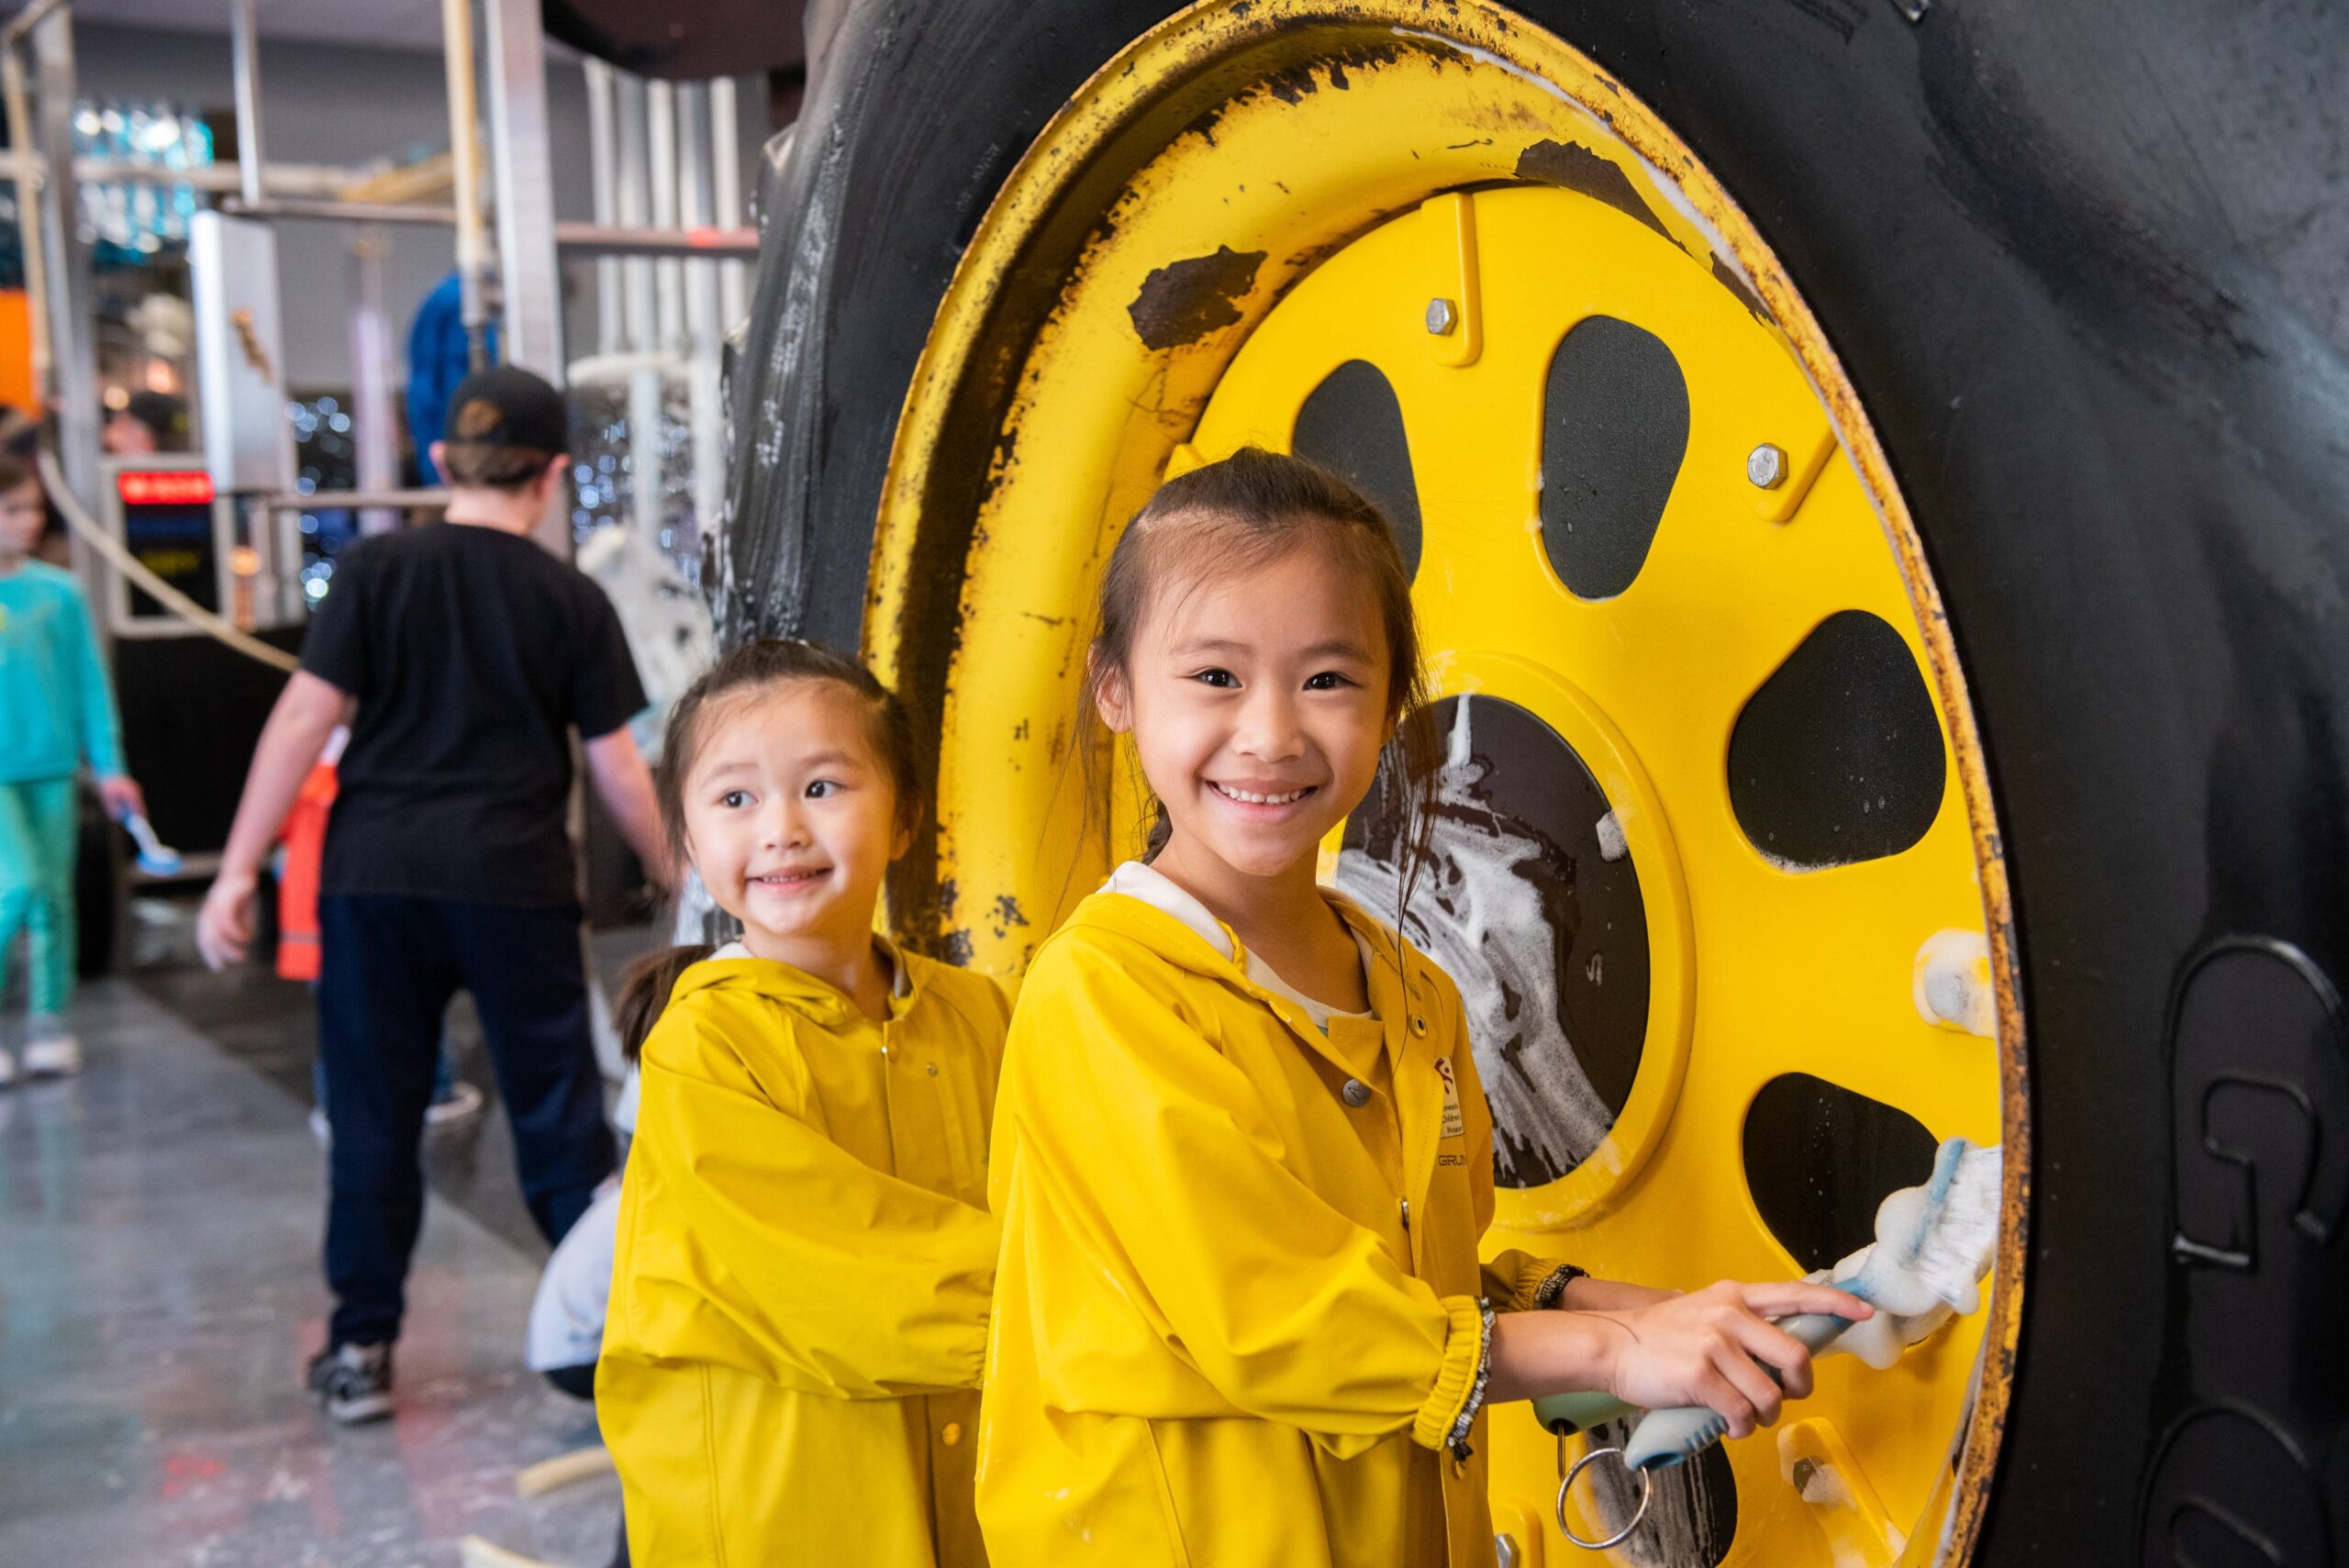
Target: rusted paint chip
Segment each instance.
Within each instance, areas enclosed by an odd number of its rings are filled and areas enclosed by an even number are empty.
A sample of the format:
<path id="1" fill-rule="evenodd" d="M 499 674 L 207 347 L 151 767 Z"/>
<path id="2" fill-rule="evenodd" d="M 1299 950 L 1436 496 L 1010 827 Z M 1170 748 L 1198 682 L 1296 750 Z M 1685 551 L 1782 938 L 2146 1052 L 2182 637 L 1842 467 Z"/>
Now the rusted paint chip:
<path id="1" fill-rule="evenodd" d="M 1738 273 L 1735 267 L 1716 254 L 1711 260 L 1710 272 L 1714 280 L 1732 294 L 1752 315 L 1766 325 L 1776 326 L 1776 318 L 1765 303 L 1753 294 Z"/>
<path id="2" fill-rule="evenodd" d="M 1264 251 L 1236 252 L 1224 245 L 1212 254 L 1176 261 L 1150 272 L 1128 310 L 1141 341 L 1152 350 L 1169 350 L 1196 341 L 1241 319 L 1236 302 L 1248 294 L 1267 254 Z"/>
<path id="3" fill-rule="evenodd" d="M 1514 170 L 1518 179 L 1574 190 L 1614 207 L 1647 226 L 1661 237 L 1677 243 L 1617 164 L 1584 146 L 1546 139 L 1525 148 Z"/>

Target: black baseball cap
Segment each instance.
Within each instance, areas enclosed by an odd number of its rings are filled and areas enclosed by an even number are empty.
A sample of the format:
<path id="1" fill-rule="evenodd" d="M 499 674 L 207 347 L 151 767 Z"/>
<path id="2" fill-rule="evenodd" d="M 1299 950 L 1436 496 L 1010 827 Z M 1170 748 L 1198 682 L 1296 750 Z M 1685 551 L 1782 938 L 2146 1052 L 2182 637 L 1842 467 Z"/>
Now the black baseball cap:
<path id="1" fill-rule="evenodd" d="M 562 395 L 543 378 L 518 367 L 502 366 L 470 374 L 455 387 L 449 403 L 444 437 L 447 441 L 529 448 L 551 453 L 563 453 L 569 447 L 569 416 Z"/>

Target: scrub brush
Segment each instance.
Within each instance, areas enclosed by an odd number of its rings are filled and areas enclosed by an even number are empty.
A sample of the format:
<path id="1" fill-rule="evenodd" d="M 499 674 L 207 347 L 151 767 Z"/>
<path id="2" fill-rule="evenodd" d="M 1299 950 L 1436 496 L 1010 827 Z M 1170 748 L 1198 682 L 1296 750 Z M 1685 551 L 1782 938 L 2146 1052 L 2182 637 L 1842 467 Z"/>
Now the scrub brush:
<path id="1" fill-rule="evenodd" d="M 1978 1284 L 1995 1254 L 2001 1191 L 2001 1151 L 1953 1138 L 1941 1145 L 1928 1183 L 1887 1195 L 1876 1213 L 1876 1240 L 1855 1276 L 1835 1282 L 1838 1287 L 1895 1318 L 1922 1317 L 1945 1306 L 1955 1314 L 1971 1314 L 1979 1305 Z M 1706 1407 L 1652 1411 L 1635 1428 L 1623 1451 L 1623 1462 L 1634 1471 L 1670 1468 L 1693 1457 L 1724 1435 L 1726 1421 Z M 1817 1354 L 1852 1325 L 1850 1320 L 1830 1314 L 1803 1314 L 1780 1320 L 1777 1325 Z"/>
<path id="2" fill-rule="evenodd" d="M 1893 1344 L 1864 1358 L 1883 1366 L 1907 1343 L 1922 1338 L 1952 1313 L 1971 1314 L 1979 1305 L 1977 1282 L 1987 1271 L 1995 1249 L 2000 1196 L 2001 1151 L 1953 1138 L 1942 1144 L 1927 1184 L 1890 1194 L 1878 1207 L 1875 1243 L 1839 1264 L 1830 1283 L 1868 1302 L 1895 1328 L 1909 1327 Z M 1692 1457 L 1727 1430 L 1719 1414 L 1701 1407 L 1653 1412 L 1641 1423 L 1624 1450 L 1624 1462 L 1634 1469 L 1665 1468 Z M 1638 1408 L 1604 1393 L 1573 1393 L 1535 1400 L 1534 1414 L 1543 1428 L 1564 1437 L 1636 1413 Z M 1777 1324 L 1818 1354 L 1852 1326 L 1850 1320 L 1830 1315 L 1798 1315 Z"/>
<path id="3" fill-rule="evenodd" d="M 175 850 L 162 844 L 143 815 L 135 811 L 125 811 L 119 819 L 137 845 L 137 863 L 141 871 L 151 876 L 167 877 L 178 874 L 183 865 L 182 855 Z"/>

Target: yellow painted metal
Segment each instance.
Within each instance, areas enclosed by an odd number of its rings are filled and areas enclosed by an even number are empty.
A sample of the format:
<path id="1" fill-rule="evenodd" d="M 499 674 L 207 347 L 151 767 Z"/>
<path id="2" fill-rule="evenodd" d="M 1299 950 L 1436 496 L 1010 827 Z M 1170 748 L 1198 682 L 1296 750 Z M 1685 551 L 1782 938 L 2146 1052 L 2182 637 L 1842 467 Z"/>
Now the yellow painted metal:
<path id="1" fill-rule="evenodd" d="M 1776 1073 L 1805 1071 L 1908 1109 L 1935 1132 L 2005 1141 L 2009 1185 L 1999 1279 L 1987 1308 L 1878 1374 L 1844 1357 L 1822 1366 L 1818 1410 L 1829 1411 L 1911 1540 L 1966 1559 L 1995 1459 L 2019 1311 L 2028 1140 L 2010 911 L 1978 740 L 1940 605 L 1881 449 L 1817 323 L 1742 212 L 1666 128 L 1572 48 L 1497 7 L 1391 0 L 1207 0 L 1108 61 L 1027 153 L 963 256 L 909 394 L 877 525 L 865 646 L 888 676 L 926 629 L 910 626 L 912 575 L 940 495 L 979 495 L 942 706 L 937 856 L 952 934 L 981 965 L 1015 973 L 1051 925 L 1131 842 L 1134 794 L 1119 790 L 1104 836 L 1072 754 L 1090 595 L 1118 528 L 1160 479 L 1252 437 L 1285 448 L 1297 407 L 1324 373 L 1350 357 L 1377 361 L 1400 395 L 1421 491 L 1427 545 L 1417 590 L 1440 683 L 1512 695 L 1562 730 L 1643 827 L 1632 851 L 1655 929 L 1651 1050 L 1609 1173 L 1507 1196 L 1495 1243 L 1557 1246 L 1593 1268 L 1687 1284 L 1792 1267 L 1754 1213 L 1737 1162 L 1744 1106 Z M 1925 840 L 1902 856 L 1798 876 L 1765 862 L 1738 832 L 1722 782 L 1728 732 L 1744 698 L 1826 614 L 1865 607 L 1901 629 L 1927 674 L 1949 745 L 1951 789 Z M 1690 452 L 1647 564 L 1625 594 L 1593 604 L 1566 592 L 1540 548 L 1536 493 L 1542 374 L 1564 328 L 1594 312 L 1631 319 L 1671 344 L 1690 384 Z M 1919 941 L 1944 928 L 1984 931 L 1999 1003 L 1996 1042 L 1927 1026 L 1909 997 Z M 1763 1442 L 1733 1445 L 1742 1525 L 1731 1564 L 1823 1562 L 1819 1535 Z M 985 357 L 1008 279 L 1072 202 L 1115 217 L 1094 229 L 1052 305 L 1008 361 Z M 1546 1518 L 1555 1445 L 1516 1411 L 1494 1426 L 1496 1503 L 1508 1517 Z M 1016 389 L 989 473 L 943 472 L 959 394 L 991 376 Z M 1178 262 L 1224 254 L 1221 288 L 1182 332 L 1143 334 L 1143 305 Z M 1612 166 L 1649 222 L 1576 192 L 1526 184 L 1545 147 Z M 1475 352 L 1426 330 L 1430 298 L 1474 299 Z M 1757 494 L 1744 458 L 1762 440 L 1787 453 L 1787 482 Z M 1009 897 L 1027 923 L 982 917 Z M 1546 1561 L 1579 1557 L 1552 1533 Z M 1230 89 L 1203 113 L 1202 81 Z"/>
<path id="2" fill-rule="evenodd" d="M 1892 1568 L 1906 1543 L 1904 1533 L 1889 1519 L 1868 1477 L 1831 1420 L 1817 1417 L 1787 1421 L 1776 1438 L 1781 1476 L 1801 1496 L 1828 1548 L 1834 1568 Z"/>

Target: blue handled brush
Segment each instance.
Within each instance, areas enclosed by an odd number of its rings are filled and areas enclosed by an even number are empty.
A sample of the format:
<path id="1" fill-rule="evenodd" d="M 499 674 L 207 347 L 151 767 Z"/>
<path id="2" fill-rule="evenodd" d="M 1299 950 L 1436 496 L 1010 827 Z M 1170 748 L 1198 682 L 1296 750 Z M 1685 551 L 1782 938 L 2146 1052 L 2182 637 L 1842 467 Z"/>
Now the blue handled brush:
<path id="1" fill-rule="evenodd" d="M 144 816 L 135 811 L 127 811 L 119 817 L 123 826 L 132 838 L 137 847 L 136 861 L 140 870 L 150 876 L 167 877 L 178 874 L 183 865 L 183 858 L 177 851 L 161 843 Z"/>
<path id="2" fill-rule="evenodd" d="M 1987 1273 L 1996 1247 L 2001 1185 L 2001 1151 L 1953 1138 L 1941 1145 L 1929 1182 L 1886 1197 L 1876 1217 L 1876 1240 L 1859 1273 L 1836 1286 L 1894 1317 L 1916 1317 L 1943 1305 L 1963 1316 L 1979 1306 L 1977 1281 Z M 1709 1407 L 1697 1407 L 1652 1411 L 1634 1429 L 1621 1457 L 1628 1467 L 1641 1471 L 1670 1468 L 1693 1457 L 1724 1435 L 1727 1422 Z M 1805 1314 L 1780 1320 L 1777 1326 L 1818 1353 L 1851 1327 L 1851 1320 L 1831 1315 Z"/>

